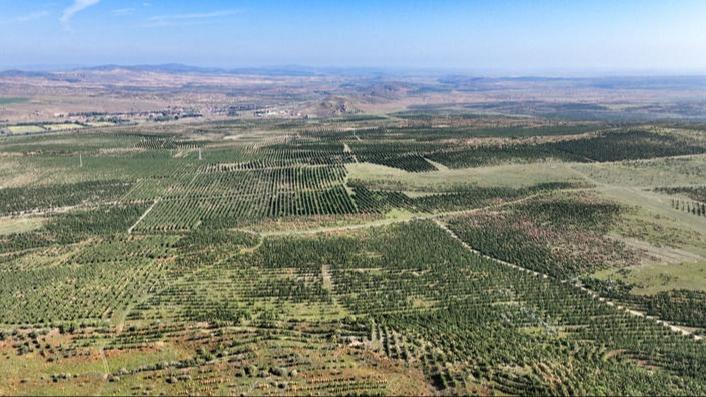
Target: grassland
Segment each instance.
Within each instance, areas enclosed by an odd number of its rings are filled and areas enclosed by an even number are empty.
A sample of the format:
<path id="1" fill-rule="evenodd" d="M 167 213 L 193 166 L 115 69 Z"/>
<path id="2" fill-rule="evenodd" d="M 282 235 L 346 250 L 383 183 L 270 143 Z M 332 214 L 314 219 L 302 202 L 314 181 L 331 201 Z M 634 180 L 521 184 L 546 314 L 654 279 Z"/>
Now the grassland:
<path id="1" fill-rule="evenodd" d="M 29 98 L 17 97 L 0 97 L 0 106 L 4 106 L 8 105 L 19 104 L 24 103 L 29 101 Z"/>
<path id="2" fill-rule="evenodd" d="M 596 276 L 602 279 L 615 279 L 624 281 L 635 286 L 632 292 L 639 294 L 653 295 L 665 291 L 681 289 L 706 292 L 706 265 L 702 262 L 688 262 L 676 263 L 655 262 L 627 269 L 614 270 L 599 272 Z"/>
<path id="3" fill-rule="evenodd" d="M 0 235 L 3 235 L 17 233 L 23 233 L 31 231 L 40 228 L 44 222 L 44 218 L 32 217 L 34 218 L 26 217 L 19 218 L 8 218 L 0 219 Z"/>
<path id="4" fill-rule="evenodd" d="M 701 395 L 706 393 L 706 318 L 706 217 L 697 205 L 706 179 L 706 132 L 643 124 L 563 123 L 535 118 L 487 119 L 456 119 L 427 112 L 421 114 L 397 113 L 375 118 L 358 117 L 296 121 L 249 120 L 120 126 L 87 123 L 77 130 L 72 123 L 37 134 L 3 136 L 0 145 L 0 394 L 38 395 L 469 395 Z"/>
<path id="5" fill-rule="evenodd" d="M 448 169 L 421 173 L 412 173 L 399 169 L 371 163 L 355 163 L 347 165 L 350 180 L 358 180 L 374 188 L 384 190 L 419 191 L 442 192 L 472 186 L 497 187 L 524 187 L 542 183 L 557 182 L 582 182 L 581 178 L 567 171 L 567 165 L 560 162 L 545 162 L 533 164 L 513 164 L 465 169 Z"/>

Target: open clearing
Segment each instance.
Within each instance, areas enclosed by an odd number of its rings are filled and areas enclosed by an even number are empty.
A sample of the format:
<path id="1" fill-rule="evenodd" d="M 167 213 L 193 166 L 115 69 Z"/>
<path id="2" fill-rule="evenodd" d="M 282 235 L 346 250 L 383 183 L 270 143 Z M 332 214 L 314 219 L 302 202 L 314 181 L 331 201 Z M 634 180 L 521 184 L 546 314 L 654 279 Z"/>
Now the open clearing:
<path id="1" fill-rule="evenodd" d="M 702 261 L 700 262 L 666 263 L 663 262 L 659 263 L 644 264 L 636 267 L 618 270 L 603 271 L 596 274 L 596 277 L 604 279 L 619 279 L 635 285 L 634 293 L 652 295 L 659 292 L 677 289 L 685 289 L 706 292 L 706 262 Z"/>
<path id="2" fill-rule="evenodd" d="M 25 217 L 21 218 L 0 218 L 0 235 L 4 235 L 16 233 L 22 233 L 31 231 L 37 229 L 41 227 L 45 221 L 45 219 L 37 217 Z"/>

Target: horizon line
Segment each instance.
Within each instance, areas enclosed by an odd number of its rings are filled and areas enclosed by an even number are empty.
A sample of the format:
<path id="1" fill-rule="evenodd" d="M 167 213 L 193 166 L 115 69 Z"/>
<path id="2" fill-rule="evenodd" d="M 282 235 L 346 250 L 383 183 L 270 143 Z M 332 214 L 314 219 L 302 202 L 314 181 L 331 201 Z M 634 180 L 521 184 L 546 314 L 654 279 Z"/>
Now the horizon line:
<path id="1" fill-rule="evenodd" d="M 219 66 L 172 62 L 164 62 L 148 63 L 112 63 L 46 64 L 0 65 L 0 73 L 15 71 L 28 72 L 58 73 L 111 67 L 116 69 L 155 68 L 177 67 L 193 69 L 182 73 L 231 73 L 249 69 L 255 71 L 259 70 L 266 71 L 276 69 L 317 72 L 351 71 L 383 73 L 388 72 L 421 73 L 472 76 L 476 77 L 515 78 L 597 78 L 620 77 L 706 77 L 706 68 L 674 69 L 644 68 L 590 68 L 582 69 L 561 67 L 553 68 L 529 68 L 525 70 L 504 68 L 468 67 L 420 66 L 368 65 L 312 65 L 291 63 L 285 64 L 270 64 Z"/>

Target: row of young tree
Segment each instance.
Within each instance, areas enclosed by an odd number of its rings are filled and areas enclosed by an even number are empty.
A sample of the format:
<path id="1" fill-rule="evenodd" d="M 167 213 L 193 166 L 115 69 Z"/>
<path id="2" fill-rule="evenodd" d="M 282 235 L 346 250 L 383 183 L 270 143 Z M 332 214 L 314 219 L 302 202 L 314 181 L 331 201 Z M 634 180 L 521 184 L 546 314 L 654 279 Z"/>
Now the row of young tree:
<path id="1" fill-rule="evenodd" d="M 702 203 L 694 201 L 683 200 L 679 199 L 672 199 L 671 202 L 672 207 L 676 209 L 690 213 L 697 216 L 706 216 L 706 203 Z"/>

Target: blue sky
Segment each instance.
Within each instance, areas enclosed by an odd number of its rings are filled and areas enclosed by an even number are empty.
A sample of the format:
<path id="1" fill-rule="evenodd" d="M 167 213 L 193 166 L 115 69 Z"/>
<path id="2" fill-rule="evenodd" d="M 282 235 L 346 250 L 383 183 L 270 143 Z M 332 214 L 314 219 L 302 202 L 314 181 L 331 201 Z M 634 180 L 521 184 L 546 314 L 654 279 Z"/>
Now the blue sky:
<path id="1" fill-rule="evenodd" d="M 227 67 L 276 65 L 349 66 L 457 69 L 502 73 L 569 73 L 611 72 L 706 73 L 706 1 L 702 0 L 559 0 L 417 1 L 379 0 L 336 1 L 110 0 L 0 0 L 0 67 L 39 65 L 75 65 L 163 63 L 175 62 L 198 65 Z"/>

